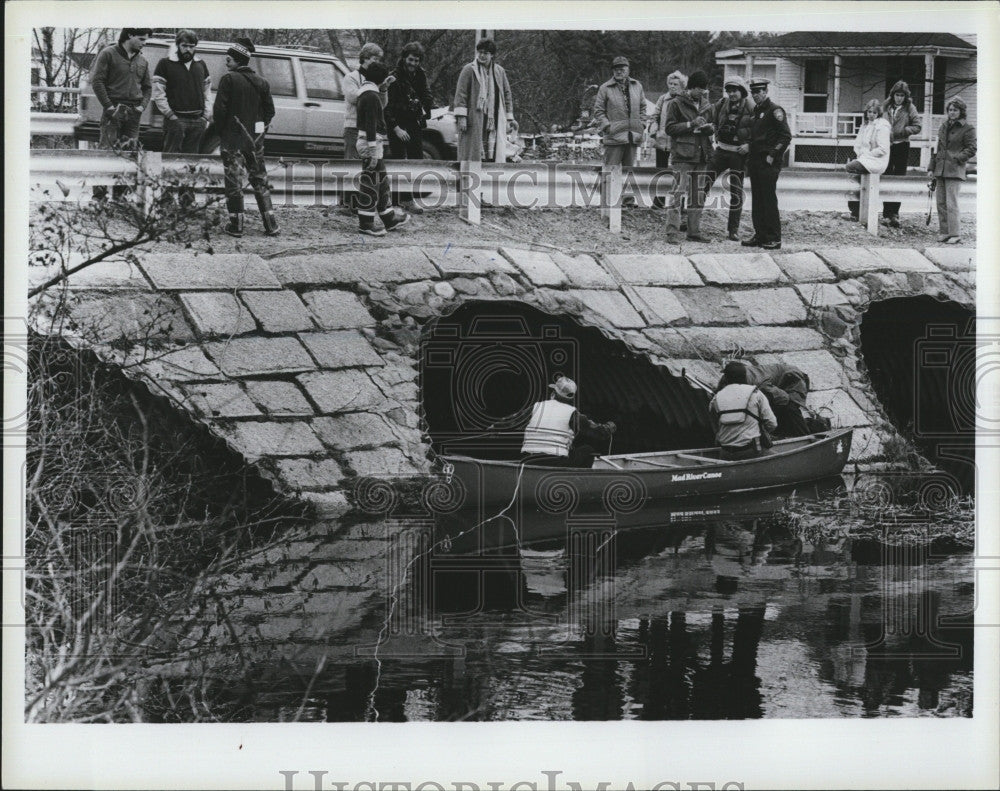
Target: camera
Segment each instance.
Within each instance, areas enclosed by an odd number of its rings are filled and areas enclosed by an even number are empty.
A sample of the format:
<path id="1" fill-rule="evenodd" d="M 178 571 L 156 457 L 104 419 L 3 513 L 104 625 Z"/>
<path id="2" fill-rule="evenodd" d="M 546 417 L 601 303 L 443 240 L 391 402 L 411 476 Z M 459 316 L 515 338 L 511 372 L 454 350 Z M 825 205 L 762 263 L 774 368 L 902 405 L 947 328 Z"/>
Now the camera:
<path id="1" fill-rule="evenodd" d="M 914 350 L 913 432 L 916 438 L 937 439 L 974 438 L 977 432 L 995 435 L 1000 432 L 1000 409 L 997 393 L 1000 388 L 1000 336 L 977 333 L 976 318 L 971 318 L 963 329 L 954 323 L 928 325 L 925 336 L 917 340 Z"/>
<path id="2" fill-rule="evenodd" d="M 579 356 L 576 339 L 565 337 L 557 324 L 530 325 L 523 316 L 512 314 L 476 316 L 466 324 L 439 321 L 423 345 L 420 364 L 421 389 L 428 432 L 435 444 L 444 451 L 473 455 L 479 447 L 519 449 L 522 441 L 522 430 L 531 404 L 550 398 L 549 386 L 558 372 L 577 380 Z M 517 424 L 504 419 L 520 413 L 525 419 Z"/>

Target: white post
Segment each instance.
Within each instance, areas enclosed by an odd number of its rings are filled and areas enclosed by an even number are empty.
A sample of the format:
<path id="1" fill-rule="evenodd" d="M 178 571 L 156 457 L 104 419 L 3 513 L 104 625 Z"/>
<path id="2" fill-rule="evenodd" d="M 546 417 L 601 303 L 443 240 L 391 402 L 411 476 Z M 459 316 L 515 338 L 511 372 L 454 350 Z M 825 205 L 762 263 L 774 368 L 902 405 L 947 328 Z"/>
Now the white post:
<path id="1" fill-rule="evenodd" d="M 481 201 L 482 167 L 481 162 L 475 161 L 464 161 L 460 163 L 459 180 L 459 193 L 458 198 L 460 210 L 460 218 L 470 224 L 481 225 Z"/>
<path id="2" fill-rule="evenodd" d="M 933 91 L 934 73 L 934 56 L 930 54 L 925 54 L 924 125 L 922 137 L 926 139 L 927 143 L 921 146 L 920 157 L 920 167 L 926 169 L 928 164 L 935 131 L 932 127 Z"/>
<path id="3" fill-rule="evenodd" d="M 879 196 L 879 188 L 880 176 L 876 174 L 864 174 L 860 176 L 859 213 L 859 219 L 866 227 L 870 234 L 878 237 L 878 211 L 880 203 Z"/>
<path id="4" fill-rule="evenodd" d="M 833 60 L 834 75 L 833 76 L 833 127 L 834 139 L 839 138 L 839 119 L 840 103 L 841 81 L 841 73 L 842 59 L 840 54 L 835 54 Z"/>
<path id="5" fill-rule="evenodd" d="M 622 198 L 623 182 L 621 165 L 604 165 L 601 171 L 601 215 L 609 219 L 609 230 L 614 233 L 620 233 L 622 226 Z"/>

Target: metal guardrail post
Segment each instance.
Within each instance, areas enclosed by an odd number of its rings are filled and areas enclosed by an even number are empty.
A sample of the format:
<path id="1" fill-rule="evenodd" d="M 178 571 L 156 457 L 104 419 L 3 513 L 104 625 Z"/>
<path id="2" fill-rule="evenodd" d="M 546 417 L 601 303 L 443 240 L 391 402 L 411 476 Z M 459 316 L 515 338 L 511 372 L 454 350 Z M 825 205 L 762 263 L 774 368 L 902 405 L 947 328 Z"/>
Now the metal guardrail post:
<path id="1" fill-rule="evenodd" d="M 863 223 L 870 234 L 878 236 L 879 179 L 879 174 L 863 174 L 860 179 L 859 212 L 859 221 Z"/>
<path id="2" fill-rule="evenodd" d="M 162 159 L 162 153 L 143 150 L 139 150 L 137 157 L 137 184 L 140 204 L 144 211 L 148 211 L 153 201 L 153 191 L 149 181 L 154 178 L 161 179 L 163 170 Z"/>

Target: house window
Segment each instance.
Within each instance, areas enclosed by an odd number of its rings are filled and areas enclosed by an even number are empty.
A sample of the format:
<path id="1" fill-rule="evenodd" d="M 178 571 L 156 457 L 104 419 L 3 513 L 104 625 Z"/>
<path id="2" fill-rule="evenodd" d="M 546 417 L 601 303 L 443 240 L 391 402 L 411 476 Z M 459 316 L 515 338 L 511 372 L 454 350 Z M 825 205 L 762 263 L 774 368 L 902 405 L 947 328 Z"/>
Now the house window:
<path id="1" fill-rule="evenodd" d="M 886 61 L 886 97 L 890 99 L 889 92 L 894 84 L 900 79 L 907 83 L 911 93 L 911 100 L 919 113 L 924 111 L 924 97 L 925 65 L 923 56 L 908 56 L 906 57 L 889 57 Z"/>
<path id="2" fill-rule="evenodd" d="M 805 71 L 803 101 L 803 112 L 827 113 L 829 94 L 829 74 L 830 62 L 826 59 L 814 59 L 805 61 Z"/>

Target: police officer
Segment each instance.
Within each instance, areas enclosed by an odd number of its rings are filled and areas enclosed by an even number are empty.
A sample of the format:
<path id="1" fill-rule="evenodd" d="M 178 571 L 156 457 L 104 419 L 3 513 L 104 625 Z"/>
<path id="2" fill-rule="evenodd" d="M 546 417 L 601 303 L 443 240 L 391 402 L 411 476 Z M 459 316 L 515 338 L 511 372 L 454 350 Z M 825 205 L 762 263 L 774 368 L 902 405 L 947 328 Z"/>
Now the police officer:
<path id="1" fill-rule="evenodd" d="M 784 109 L 771 101 L 767 96 L 769 80 L 754 77 L 750 83 L 751 96 L 755 104 L 754 116 L 751 127 L 750 150 L 747 165 L 747 170 L 751 183 L 754 236 L 742 242 L 742 246 L 759 247 L 770 250 L 781 248 L 781 227 L 776 192 L 776 185 L 781 166 L 781 159 L 791 140 L 791 134 Z"/>

